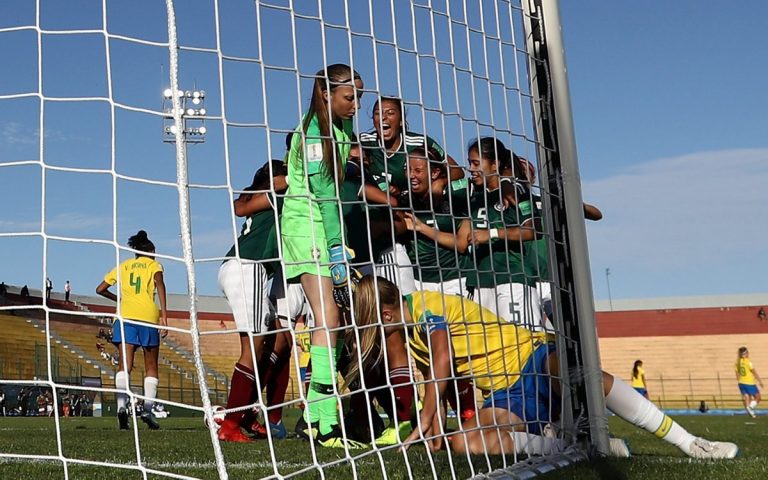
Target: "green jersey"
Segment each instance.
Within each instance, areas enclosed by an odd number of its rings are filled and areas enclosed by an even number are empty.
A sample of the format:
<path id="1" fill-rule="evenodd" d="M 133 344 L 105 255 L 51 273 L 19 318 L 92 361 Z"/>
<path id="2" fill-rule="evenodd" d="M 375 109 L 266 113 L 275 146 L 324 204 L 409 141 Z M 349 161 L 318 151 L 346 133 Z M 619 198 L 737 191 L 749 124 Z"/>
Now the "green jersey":
<path id="1" fill-rule="evenodd" d="M 279 257 L 276 232 L 276 215 L 279 216 L 283 201 L 281 197 L 276 197 L 273 192 L 266 192 L 273 208 L 255 213 L 247 217 L 244 222 L 237 240 L 237 246 L 240 258 L 254 261 L 275 259 Z M 238 256 L 234 244 L 227 253 L 225 257 L 233 257 Z M 263 263 L 268 271 L 272 272 L 275 266 L 269 263 Z"/>
<path id="2" fill-rule="evenodd" d="M 352 261 L 353 265 L 370 262 L 370 239 L 365 202 L 360 198 L 360 194 L 366 182 L 366 178 L 359 172 L 359 167 L 350 161 L 349 166 L 355 166 L 355 172 L 351 174 L 349 167 L 342 189 L 342 208 L 349 247 L 355 252 L 355 257 Z"/>
<path id="3" fill-rule="evenodd" d="M 547 282 L 551 281 L 549 265 L 549 251 L 548 238 L 540 233 L 541 237 L 534 241 L 526 242 L 525 247 L 525 259 L 529 276 L 534 279 L 540 282 Z M 534 208 L 534 216 L 540 219 L 542 214 L 541 209 L 542 209 L 541 198 L 535 195 L 531 197 Z"/>
<path id="4" fill-rule="evenodd" d="M 411 233 L 405 245 L 410 259 L 414 267 L 415 278 L 423 282 L 435 283 L 464 277 L 471 266 L 470 258 L 454 249 L 445 248 L 423 234 L 415 234 Z M 416 199 L 412 199 L 407 192 L 400 197 L 399 205 L 408 208 L 412 205 L 414 215 L 425 224 L 438 230 L 456 235 L 462 220 L 468 216 L 468 210 L 466 181 L 462 179 L 450 183 L 433 202 L 420 202 Z"/>
<path id="5" fill-rule="evenodd" d="M 524 248 L 520 241 L 507 241 L 500 239 L 492 239 L 487 243 L 471 248 L 471 255 L 474 259 L 476 270 L 476 275 L 469 275 L 467 285 L 482 288 L 491 288 L 497 285 L 513 283 L 531 284 L 535 283 L 526 274 L 526 266 L 524 262 Z M 527 191 L 518 195 L 522 200 L 515 206 L 504 208 L 500 190 L 488 191 L 484 189 L 473 193 L 470 202 L 471 218 L 473 230 L 487 230 L 494 229 L 503 230 L 508 228 L 519 227 L 532 218 L 532 208 Z"/>
<path id="6" fill-rule="evenodd" d="M 309 124 L 306 135 L 302 135 L 302 124 L 297 129 L 297 134 L 293 135 L 290 149 L 287 155 L 288 173 L 287 179 L 288 185 L 281 220 L 281 232 L 286 279 L 294 279 L 305 273 L 326 276 L 331 276 L 328 267 L 328 247 L 343 244 L 337 185 L 332 172 L 327 172 L 324 166 L 322 136 L 315 116 Z M 342 172 L 346 165 L 351 146 L 352 120 L 344 120 L 340 128 L 336 124 L 332 126 L 334 145 L 340 157 Z"/>
<path id="7" fill-rule="evenodd" d="M 426 151 L 432 149 L 440 155 L 442 161 L 446 161 L 444 150 L 433 138 L 424 135 L 407 132 L 401 136 L 401 144 L 397 151 L 391 154 L 387 153 L 375 132 L 360 134 L 360 141 L 361 145 L 368 157 L 370 163 L 367 170 L 382 191 L 386 191 L 390 185 L 394 186 L 402 193 L 410 187 L 406 169 L 408 154 L 417 148 L 422 148 Z"/>

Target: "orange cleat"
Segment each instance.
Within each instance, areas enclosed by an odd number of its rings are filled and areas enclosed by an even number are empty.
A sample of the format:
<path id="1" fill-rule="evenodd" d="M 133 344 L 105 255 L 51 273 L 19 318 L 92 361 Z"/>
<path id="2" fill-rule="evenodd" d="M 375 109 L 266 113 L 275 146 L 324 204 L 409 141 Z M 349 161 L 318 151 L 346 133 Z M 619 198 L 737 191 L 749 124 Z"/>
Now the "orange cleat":
<path id="1" fill-rule="evenodd" d="M 218 433 L 218 438 L 220 441 L 227 442 L 244 443 L 253 442 L 254 440 L 243 433 L 239 426 L 226 423 L 223 423 Z"/>

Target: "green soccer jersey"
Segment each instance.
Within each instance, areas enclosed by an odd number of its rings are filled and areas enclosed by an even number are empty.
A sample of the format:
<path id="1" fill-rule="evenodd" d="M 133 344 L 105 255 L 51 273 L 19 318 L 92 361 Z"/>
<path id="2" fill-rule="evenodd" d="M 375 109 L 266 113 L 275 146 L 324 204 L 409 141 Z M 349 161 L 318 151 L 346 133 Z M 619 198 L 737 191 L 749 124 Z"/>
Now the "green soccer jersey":
<path id="1" fill-rule="evenodd" d="M 476 275 L 468 275 L 467 286 L 483 288 L 491 288 L 497 285 L 513 283 L 533 284 L 535 280 L 528 278 L 524 258 L 524 248 L 519 241 L 507 241 L 500 239 L 493 239 L 488 243 L 471 248 L 470 258 L 473 258 L 476 268 Z M 472 226 L 474 230 L 504 229 L 522 226 L 526 222 L 532 218 L 532 209 L 528 194 L 520 195 L 523 200 L 516 205 L 504 208 L 499 190 L 490 191 L 485 190 L 474 192 L 470 201 Z"/>
<path id="2" fill-rule="evenodd" d="M 549 253 L 548 238 L 539 232 L 540 237 L 536 240 L 525 243 L 525 259 L 527 266 L 529 276 L 539 282 L 547 282 L 551 281 L 549 265 Z M 534 195 L 531 200 L 534 207 L 533 210 L 535 218 L 541 218 L 542 212 L 541 198 Z"/>
<path id="3" fill-rule="evenodd" d="M 342 234 L 337 187 L 332 172 L 327 172 L 323 165 L 323 151 L 322 136 L 315 116 L 310 123 L 304 139 L 301 134 L 302 124 L 297 129 L 298 134 L 293 135 L 290 149 L 287 156 L 288 173 L 287 180 L 289 186 L 286 194 L 281 222 L 281 238 L 283 250 L 285 277 L 289 280 L 297 278 L 304 273 L 330 277 L 328 266 L 328 247 L 345 243 Z M 340 157 L 342 172 L 345 167 L 351 146 L 352 120 L 344 120 L 340 128 L 336 125 L 332 126 L 335 147 Z"/>
<path id="4" fill-rule="evenodd" d="M 276 213 L 274 207 L 268 210 L 257 212 L 247 217 L 242 226 L 237 242 L 240 258 L 255 261 L 261 260 L 278 259 L 279 254 L 277 245 L 276 226 Z M 282 197 L 276 197 L 272 192 L 268 192 L 271 205 L 276 206 L 278 216 L 282 208 Z M 225 257 L 236 257 L 237 253 L 234 244 L 227 253 Z M 269 263 L 263 263 L 270 273 L 275 267 Z"/>
<path id="5" fill-rule="evenodd" d="M 452 280 L 466 276 L 466 271 L 471 265 L 470 258 L 454 249 L 445 248 L 424 235 L 410 233 L 405 245 L 410 259 L 414 267 L 415 277 L 423 282 L 436 283 L 446 280 Z M 451 183 L 446 187 L 438 198 L 431 203 L 420 203 L 415 198 L 412 202 L 407 193 L 401 197 L 400 206 L 408 208 L 413 205 L 413 214 L 427 225 L 435 228 L 441 232 L 456 234 L 463 219 L 468 216 L 468 210 L 466 181 L 458 180 Z"/>
<path id="6" fill-rule="evenodd" d="M 386 191 L 390 185 L 394 186 L 402 193 L 410 187 L 406 169 L 408 154 L 417 148 L 431 149 L 438 153 L 443 161 L 447 160 L 443 148 L 433 139 L 429 136 L 407 132 L 401 137 L 401 144 L 397 152 L 389 155 L 374 132 L 360 134 L 360 142 L 368 157 L 370 164 L 367 169 L 381 190 Z"/>
<path id="7" fill-rule="evenodd" d="M 353 265 L 357 265 L 370 262 L 370 239 L 368 221 L 365 202 L 359 197 L 364 184 L 364 179 L 360 174 L 352 175 L 348 173 L 345 179 L 342 190 L 342 209 L 346 230 L 348 245 L 355 253 L 355 257 L 352 261 Z"/>

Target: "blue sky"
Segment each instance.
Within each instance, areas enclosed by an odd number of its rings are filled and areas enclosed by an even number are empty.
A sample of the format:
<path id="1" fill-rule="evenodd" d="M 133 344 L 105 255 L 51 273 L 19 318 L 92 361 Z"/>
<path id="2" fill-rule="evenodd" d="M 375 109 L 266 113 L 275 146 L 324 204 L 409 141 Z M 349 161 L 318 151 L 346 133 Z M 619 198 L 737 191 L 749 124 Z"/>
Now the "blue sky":
<path id="1" fill-rule="evenodd" d="M 768 69 L 760 48 L 768 39 L 760 20 L 768 17 L 768 5 L 756 0 L 741 3 L 738 11 L 727 11 L 717 2 L 585 2 L 561 1 L 573 107 L 585 200 L 601 206 L 606 220 L 588 227 L 596 298 L 607 298 L 604 269 L 610 266 L 613 298 L 757 292 L 766 290 L 761 275 L 768 263 L 762 223 L 768 175 L 764 79 Z M 526 89 L 521 59 L 512 49 L 500 46 L 407 2 L 375 2 L 371 13 L 366 2 L 351 2 L 348 14 L 355 37 L 311 19 L 295 18 L 295 29 L 287 12 L 240 0 L 221 2 L 221 49 L 226 56 L 260 59 L 261 63 L 224 60 L 220 83 L 218 59 L 212 53 L 186 50 L 181 53 L 181 85 L 206 89 L 208 114 L 220 118 L 224 110 L 229 126 L 217 119 L 209 119 L 207 142 L 190 147 L 190 182 L 214 188 L 195 188 L 191 192 L 195 256 L 204 260 L 197 269 L 200 294 L 217 294 L 216 269 L 236 234 L 226 185 L 242 189 L 267 156 L 282 157 L 283 132 L 294 127 L 309 96 L 309 83 L 277 68 L 294 68 L 303 75 L 313 74 L 323 64 L 323 43 L 328 63 L 353 61 L 370 91 L 401 95 L 409 102 L 408 117 L 412 129 L 435 137 L 459 161 L 465 157 L 464 147 L 470 138 L 491 132 L 487 124 L 519 134 L 501 137 L 520 154 L 534 157 L 528 103 L 483 80 L 472 80 L 464 69 Z M 0 238 L 0 281 L 40 288 L 43 259 L 58 291 L 69 278 L 76 292 L 91 292 L 117 259 L 114 244 L 43 239 L 40 235 L 43 206 L 46 235 L 124 242 L 141 227 L 148 231 L 162 254 L 180 256 L 176 189 L 133 181 L 134 177 L 167 182 L 175 181 L 174 147 L 161 141 L 161 122 L 158 116 L 121 107 L 159 111 L 167 76 L 167 48 L 112 38 L 109 43 L 110 63 L 107 69 L 104 34 L 98 32 L 75 35 L 42 34 L 43 94 L 47 97 L 42 139 L 45 176 L 39 164 L 0 166 L 0 233 L 29 232 L 37 235 Z M 5 67 L 0 82 L 0 164 L 40 158 L 39 97 L 7 98 L 11 95 L 37 92 L 38 39 L 36 30 L 0 31 L 0 61 Z M 160 0 L 107 1 L 108 32 L 150 42 L 166 42 L 165 6 Z M 66 1 L 41 0 L 41 26 L 44 31 L 102 29 L 101 0 Z M 211 0 L 186 0 L 177 12 L 180 43 L 186 47 L 215 48 L 217 39 Z M 0 6 L 0 29 L 35 25 L 32 0 L 4 0 Z M 490 33 L 506 16 L 495 17 L 494 1 L 467 2 L 466 22 Z M 332 25 L 346 22 L 342 1 L 323 0 L 321 13 L 315 2 L 294 2 L 301 15 L 322 16 Z M 185 290 L 184 270 L 178 262 L 164 260 L 171 291 Z M 356 130 L 368 130 L 375 93 L 366 93 Z M 62 102 L 56 97 L 108 97 L 110 75 L 113 100 Z M 499 30 L 505 41 L 522 41 L 519 18 L 514 32 L 508 27 Z M 451 3 L 451 15 L 464 16 L 456 1 Z M 229 176 L 225 163 L 224 134 L 228 139 Z M 434 9 L 442 11 L 444 2 L 433 1 Z M 371 29 L 382 43 L 371 42 Z M 113 156 L 112 119 L 115 127 Z"/>

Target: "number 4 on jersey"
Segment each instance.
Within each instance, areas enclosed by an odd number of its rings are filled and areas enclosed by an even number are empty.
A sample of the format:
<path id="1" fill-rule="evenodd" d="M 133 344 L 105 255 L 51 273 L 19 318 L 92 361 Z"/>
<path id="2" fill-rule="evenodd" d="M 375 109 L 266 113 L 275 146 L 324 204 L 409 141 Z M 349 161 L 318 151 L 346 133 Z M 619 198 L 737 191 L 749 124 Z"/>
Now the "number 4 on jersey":
<path id="1" fill-rule="evenodd" d="M 130 286 L 134 286 L 135 288 L 135 293 L 140 295 L 141 291 L 141 277 L 139 276 L 138 275 L 134 281 L 134 273 L 131 273 L 130 276 L 129 283 L 130 281 Z"/>

